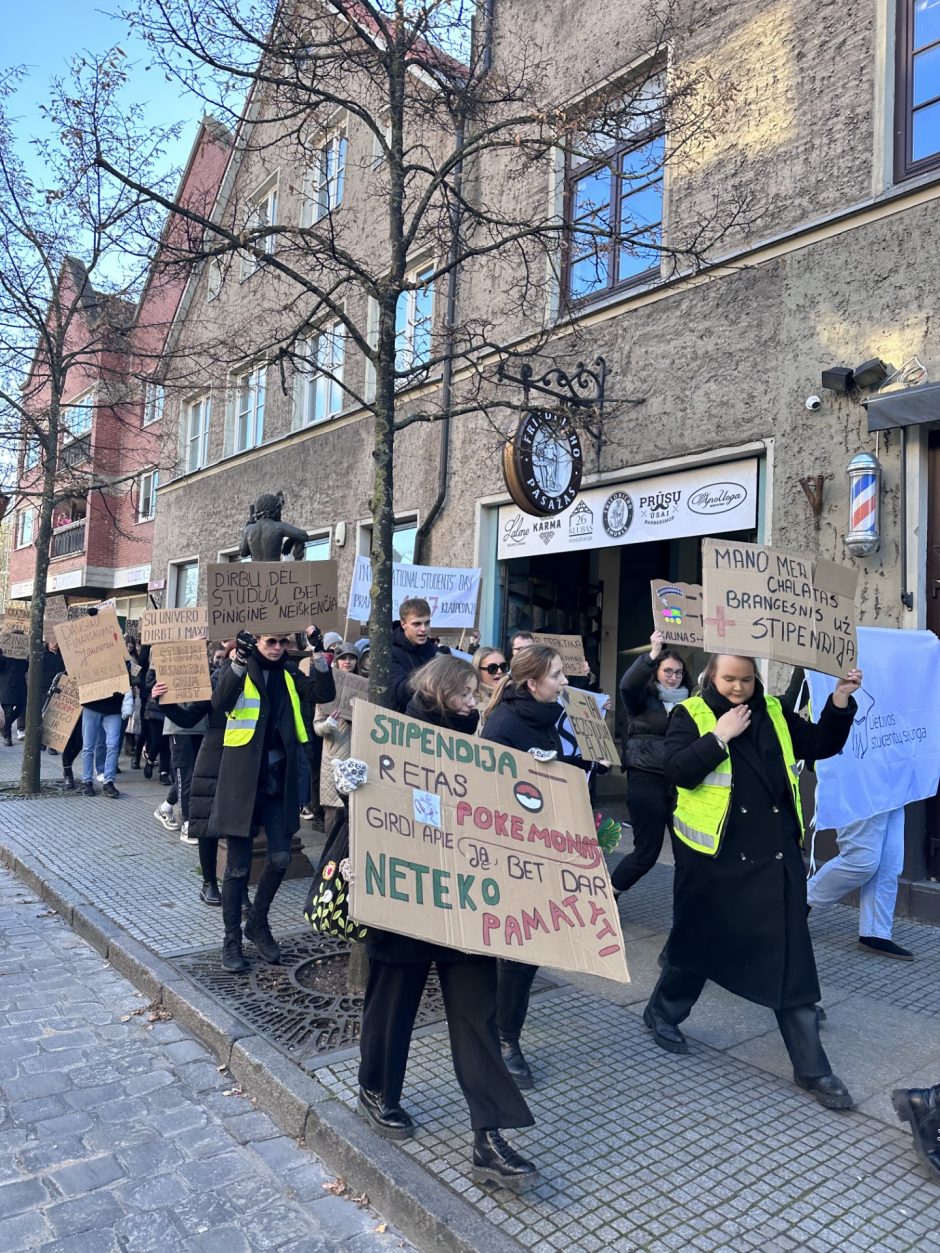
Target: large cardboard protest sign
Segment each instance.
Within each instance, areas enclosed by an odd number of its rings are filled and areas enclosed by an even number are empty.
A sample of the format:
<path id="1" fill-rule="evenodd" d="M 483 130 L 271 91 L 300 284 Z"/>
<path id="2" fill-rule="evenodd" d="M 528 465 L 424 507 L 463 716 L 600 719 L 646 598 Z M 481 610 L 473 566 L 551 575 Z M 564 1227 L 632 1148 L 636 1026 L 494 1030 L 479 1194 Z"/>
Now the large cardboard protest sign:
<path id="1" fill-rule="evenodd" d="M 77 682 L 63 674 L 43 710 L 41 736 L 43 745 L 58 752 L 64 752 L 73 731 L 81 715 L 81 709 Z"/>
<path id="2" fill-rule="evenodd" d="M 208 609 L 202 605 L 170 609 L 147 609 L 141 615 L 139 636 L 141 644 L 151 644 L 166 643 L 184 640 L 205 640 L 207 636 L 208 620 Z"/>
<path id="3" fill-rule="evenodd" d="M 47 642 L 54 642 L 56 638 L 55 633 L 55 628 L 68 620 L 68 608 L 64 596 L 60 595 L 47 597 L 44 613 L 43 624 L 43 639 Z"/>
<path id="4" fill-rule="evenodd" d="M 20 630 L 5 630 L 0 633 L 0 648 L 6 658 L 21 660 L 28 660 L 30 644 L 29 636 Z"/>
<path id="5" fill-rule="evenodd" d="M 212 564 L 207 567 L 208 616 L 213 638 L 231 638 L 242 629 L 257 635 L 261 633 L 302 631 L 312 623 L 324 631 L 338 628 L 337 573 L 335 561 L 305 562 L 252 562 Z"/>
<path id="6" fill-rule="evenodd" d="M 80 703 L 104 699 L 116 693 L 125 693 L 129 688 L 129 679 L 126 664 L 128 658 L 114 608 L 109 606 L 101 608 L 96 616 L 85 616 L 73 621 L 58 625 L 55 630 L 67 672 L 78 683 Z"/>
<path id="7" fill-rule="evenodd" d="M 368 696 L 369 681 L 366 677 L 334 668 L 333 673 L 336 691 L 336 701 L 335 710 L 338 715 L 352 721 L 352 702 L 361 699 L 366 700 Z"/>
<path id="8" fill-rule="evenodd" d="M 588 761 L 607 761 L 614 764 L 619 762 L 620 756 L 603 714 L 595 695 L 576 688 L 566 687 L 562 694 L 570 722 L 583 758 Z"/>
<path id="9" fill-rule="evenodd" d="M 211 700 L 212 690 L 205 641 L 198 639 L 154 644 L 151 651 L 151 663 L 155 671 L 157 682 L 167 684 L 168 691 L 158 698 L 159 705 Z"/>
<path id="10" fill-rule="evenodd" d="M 704 635 L 701 603 L 702 585 L 654 579 L 650 581 L 654 629 L 662 633 L 665 644 L 700 648 L 704 647 Z"/>
<path id="11" fill-rule="evenodd" d="M 829 561 L 760 545 L 705 539 L 702 545 L 703 585 L 703 612 L 705 647 L 711 651 L 772 659 L 839 677 L 856 664 L 858 653 L 854 599 L 858 572 Z"/>
<path id="12" fill-rule="evenodd" d="M 622 936 L 605 861 L 598 844 L 584 772 L 459 734 L 359 701 L 353 726 L 351 756 L 367 763 L 369 781 L 351 796 L 351 916 L 363 923 L 470 952 L 598 975 L 628 981 Z"/>
<path id="13" fill-rule="evenodd" d="M 427 600 L 431 610 L 431 626 L 437 629 L 474 627 L 482 571 L 478 568 L 430 567 L 392 563 L 392 593 L 393 615 L 397 617 L 398 607 L 405 598 L 418 597 Z M 347 612 L 349 620 L 362 623 L 370 621 L 372 570 L 369 557 L 360 556 L 356 559 Z"/>
<path id="14" fill-rule="evenodd" d="M 557 635 L 542 633 L 534 633 L 534 638 L 537 643 L 554 649 L 561 657 L 565 675 L 583 675 L 586 660 L 583 648 L 583 641 L 580 636 L 570 635 Z"/>
<path id="15" fill-rule="evenodd" d="M 31 608 L 30 602 L 13 600 L 8 602 L 3 612 L 0 622 L 0 630 L 4 631 L 13 630 L 29 631 Z"/>

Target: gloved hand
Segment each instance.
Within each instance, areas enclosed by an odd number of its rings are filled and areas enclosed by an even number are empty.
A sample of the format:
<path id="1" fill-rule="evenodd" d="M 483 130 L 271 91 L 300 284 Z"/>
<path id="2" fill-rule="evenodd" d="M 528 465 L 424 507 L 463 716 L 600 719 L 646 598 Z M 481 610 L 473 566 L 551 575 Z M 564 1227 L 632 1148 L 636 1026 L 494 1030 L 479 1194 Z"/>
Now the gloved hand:
<path id="1" fill-rule="evenodd" d="M 249 632 L 243 630 L 236 635 L 235 660 L 243 666 L 247 664 L 252 654 L 252 651 L 257 641 L 255 637 Z"/>
<path id="2" fill-rule="evenodd" d="M 316 653 L 322 652 L 324 648 L 324 641 L 322 633 L 318 626 L 314 625 L 307 629 L 307 637 L 312 651 Z"/>

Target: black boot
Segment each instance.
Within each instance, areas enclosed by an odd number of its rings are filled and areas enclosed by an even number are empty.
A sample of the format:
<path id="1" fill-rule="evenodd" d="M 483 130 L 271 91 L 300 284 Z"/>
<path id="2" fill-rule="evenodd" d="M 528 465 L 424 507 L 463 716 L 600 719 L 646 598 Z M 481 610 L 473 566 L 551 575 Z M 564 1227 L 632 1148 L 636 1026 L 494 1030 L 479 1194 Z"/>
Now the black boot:
<path id="1" fill-rule="evenodd" d="M 804 1077 L 794 1072 L 794 1082 L 801 1088 L 811 1093 L 820 1104 L 827 1108 L 834 1109 L 853 1109 L 854 1102 L 844 1083 L 834 1074 L 829 1074 L 817 1077 Z"/>
<path id="2" fill-rule="evenodd" d="M 245 973 L 249 968 L 249 964 L 243 955 L 241 931 L 230 931 L 226 930 L 224 939 L 222 955 L 222 966 L 224 970 L 233 973 Z"/>
<path id="3" fill-rule="evenodd" d="M 217 907 L 222 905 L 222 899 L 217 882 L 213 881 L 205 880 L 200 891 L 200 899 L 207 905 Z"/>
<path id="4" fill-rule="evenodd" d="M 908 1122 L 912 1132 L 915 1150 L 920 1160 L 934 1179 L 940 1180 L 940 1085 L 927 1089 L 896 1089 L 892 1091 L 891 1099 L 899 1120 Z"/>
<path id="5" fill-rule="evenodd" d="M 648 1004 L 643 1014 L 643 1022 L 653 1033 L 655 1042 L 665 1050 L 679 1055 L 688 1053 L 688 1046 L 684 1036 L 677 1026 L 668 1022 L 657 1013 Z"/>
<path id="6" fill-rule="evenodd" d="M 387 1104 L 380 1093 L 372 1092 L 360 1087 L 359 1092 L 359 1111 L 379 1134 L 388 1139 L 407 1139 L 414 1134 L 415 1128 L 413 1120 L 399 1104 Z"/>
<path id="7" fill-rule="evenodd" d="M 279 946 L 270 929 L 266 915 L 259 915 L 257 901 L 244 927 L 244 934 L 246 939 L 253 943 L 266 963 L 275 965 L 280 963 L 281 953 Z"/>
<path id="8" fill-rule="evenodd" d="M 76 785 L 71 767 L 63 767 L 63 776 L 65 789 L 71 791 L 76 789 Z"/>
<path id="9" fill-rule="evenodd" d="M 501 1053 L 507 1069 L 520 1090 L 528 1090 L 534 1088 L 534 1082 L 530 1068 L 521 1050 L 518 1038 L 512 1039 L 507 1039 L 500 1036 Z"/>
<path id="10" fill-rule="evenodd" d="M 223 879 L 221 893 L 223 917 L 225 932 L 222 963 L 224 969 L 233 973 L 242 973 L 249 968 L 242 951 L 241 906 L 244 878 L 233 877 Z"/>
<path id="11" fill-rule="evenodd" d="M 534 1164 L 521 1157 L 502 1137 L 499 1130 L 494 1128 L 485 1128 L 474 1132 L 472 1159 L 472 1178 L 479 1183 L 492 1183 L 517 1190 L 536 1175 L 537 1169 Z"/>

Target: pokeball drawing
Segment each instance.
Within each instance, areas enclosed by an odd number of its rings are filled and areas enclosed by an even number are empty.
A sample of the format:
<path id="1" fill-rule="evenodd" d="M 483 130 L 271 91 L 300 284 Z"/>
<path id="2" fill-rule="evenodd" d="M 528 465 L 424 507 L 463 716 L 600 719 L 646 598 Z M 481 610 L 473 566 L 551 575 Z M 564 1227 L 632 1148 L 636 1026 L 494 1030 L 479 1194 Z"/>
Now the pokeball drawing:
<path id="1" fill-rule="evenodd" d="M 542 810 L 544 803 L 544 798 L 538 787 L 526 780 L 521 780 L 515 784 L 513 791 L 515 798 L 524 809 L 532 813 L 537 813 Z"/>

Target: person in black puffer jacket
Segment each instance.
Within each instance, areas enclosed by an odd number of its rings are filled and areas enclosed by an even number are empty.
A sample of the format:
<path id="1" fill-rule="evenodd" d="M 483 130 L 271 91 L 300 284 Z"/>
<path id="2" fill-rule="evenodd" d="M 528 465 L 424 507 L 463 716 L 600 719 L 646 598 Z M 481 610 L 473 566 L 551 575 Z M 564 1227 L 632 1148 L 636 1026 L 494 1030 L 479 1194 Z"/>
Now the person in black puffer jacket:
<path id="1" fill-rule="evenodd" d="M 21 717 L 25 715 L 27 696 L 27 674 L 28 662 L 24 659 L 6 657 L 0 649 L 0 703 L 4 716 L 3 743 L 7 746 L 11 746 L 13 729 Z"/>
<path id="2" fill-rule="evenodd" d="M 669 715 L 675 706 L 690 695 L 692 683 L 682 658 L 673 650 L 665 648 L 662 632 L 653 631 L 650 653 L 638 656 L 620 680 L 620 695 L 627 712 L 627 729 L 624 755 L 627 774 L 627 794 L 634 846 L 632 851 L 622 858 L 610 877 L 616 893 L 628 890 L 655 865 L 661 851 L 667 826 L 671 826 L 673 802 L 672 789 L 664 778 L 665 738 Z"/>
<path id="3" fill-rule="evenodd" d="M 400 1105 L 412 1031 L 431 963 L 437 966 L 448 1024 L 454 1069 L 470 1111 L 473 1135 L 473 1178 L 515 1188 L 535 1174 L 535 1167 L 515 1152 L 501 1137 L 499 1128 L 532 1126 L 534 1119 L 502 1059 L 496 1023 L 497 963 L 492 957 L 470 954 L 415 938 L 370 928 L 366 941 L 370 960 L 362 1023 L 359 1102 L 362 1115 L 385 1137 L 400 1139 L 413 1135 L 414 1123 Z M 408 716 L 468 735 L 474 734 L 479 718 L 476 707 L 477 671 L 460 658 L 441 655 L 411 675 L 412 696 L 405 711 Z"/>
<path id="4" fill-rule="evenodd" d="M 435 657 L 439 651 L 438 647 L 429 637 L 431 610 L 427 601 L 420 598 L 408 598 L 402 602 L 399 608 L 400 622 L 393 624 L 391 655 L 391 678 L 390 685 L 393 707 L 399 712 L 404 712 L 412 694 L 410 679 L 414 672 Z"/>
<path id="5" fill-rule="evenodd" d="M 554 754 L 554 758 L 590 773 L 596 764 L 582 759 L 575 745 L 559 736 L 559 726 L 566 712 L 558 699 L 567 682 L 559 653 L 544 645 L 533 645 L 513 654 L 511 673 L 501 682 L 486 713 L 482 738 L 524 752 L 535 750 Z M 499 958 L 498 1026 L 503 1058 L 520 1088 L 534 1087 L 531 1071 L 520 1047 L 520 1038 L 527 1013 L 531 988 L 538 966 Z"/>

